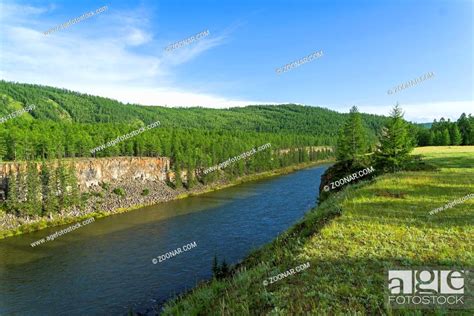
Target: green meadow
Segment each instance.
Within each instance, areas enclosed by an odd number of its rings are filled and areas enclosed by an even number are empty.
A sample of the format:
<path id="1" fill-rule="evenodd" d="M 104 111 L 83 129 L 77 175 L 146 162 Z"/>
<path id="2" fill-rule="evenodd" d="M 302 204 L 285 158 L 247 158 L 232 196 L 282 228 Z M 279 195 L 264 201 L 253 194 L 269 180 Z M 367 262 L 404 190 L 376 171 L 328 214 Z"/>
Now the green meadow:
<path id="1" fill-rule="evenodd" d="M 430 216 L 430 211 L 474 193 L 474 146 L 451 146 L 447 147 L 424 147 L 415 149 L 413 154 L 421 155 L 426 162 L 435 166 L 438 170 L 401 172 L 382 175 L 370 181 L 349 185 L 313 209 L 298 223 L 271 243 L 255 251 L 232 270 L 233 274 L 225 279 L 206 282 L 177 300 L 169 302 L 165 308 L 164 315 L 308 315 L 364 314 L 377 315 L 381 314 L 394 315 L 404 314 L 417 315 L 472 315 L 473 310 L 408 310 L 392 309 L 387 305 L 384 291 L 387 287 L 386 270 L 399 267 L 442 266 L 447 267 L 474 266 L 474 198 Z M 307 262 L 311 263 L 310 267 L 266 286 L 263 281 Z"/>

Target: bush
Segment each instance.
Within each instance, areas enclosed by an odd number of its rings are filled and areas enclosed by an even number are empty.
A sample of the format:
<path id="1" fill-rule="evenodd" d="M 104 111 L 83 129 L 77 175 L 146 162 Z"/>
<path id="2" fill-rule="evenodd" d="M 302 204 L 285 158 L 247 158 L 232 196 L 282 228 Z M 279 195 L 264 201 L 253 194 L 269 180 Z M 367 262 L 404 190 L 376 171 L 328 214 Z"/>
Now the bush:
<path id="1" fill-rule="evenodd" d="M 90 195 L 101 198 L 105 197 L 104 196 L 103 192 L 91 192 Z"/>
<path id="2" fill-rule="evenodd" d="M 110 184 L 106 182 L 102 182 L 100 185 L 104 190 L 108 191 L 110 188 Z"/>
<path id="3" fill-rule="evenodd" d="M 122 197 L 126 195 L 125 190 L 122 188 L 115 188 L 113 191 L 113 193 L 117 195 Z"/>
<path id="4" fill-rule="evenodd" d="M 148 196 L 150 192 L 148 188 L 146 188 L 142 191 L 141 195 L 144 196 Z"/>

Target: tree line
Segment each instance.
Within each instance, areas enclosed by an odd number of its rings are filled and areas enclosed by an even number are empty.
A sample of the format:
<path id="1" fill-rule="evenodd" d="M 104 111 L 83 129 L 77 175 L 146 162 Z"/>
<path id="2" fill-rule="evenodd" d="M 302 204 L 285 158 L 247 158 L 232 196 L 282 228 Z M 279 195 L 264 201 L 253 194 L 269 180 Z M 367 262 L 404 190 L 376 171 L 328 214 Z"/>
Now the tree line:
<path id="1" fill-rule="evenodd" d="M 418 132 L 418 146 L 437 146 L 460 145 L 474 145 L 474 117 L 469 114 L 462 113 L 458 120 L 452 123 L 449 118 L 447 121 L 443 118 L 438 121 L 434 120 L 429 129 L 421 128 Z"/>
<path id="2" fill-rule="evenodd" d="M 78 186 L 75 170 L 75 166 L 72 162 L 67 167 L 61 160 L 55 165 L 43 161 L 41 165 L 40 171 L 38 171 L 38 165 L 33 162 L 28 162 L 25 169 L 16 164 L 16 170 L 12 170 L 7 178 L 7 184 L 6 199 L 1 205 L 6 212 L 19 216 L 43 216 L 49 214 L 55 214 L 76 207 L 82 207 L 83 205 Z"/>
<path id="3" fill-rule="evenodd" d="M 78 181 L 75 168 L 75 160 L 69 160 L 66 164 L 62 159 L 57 160 L 43 160 L 40 164 L 29 160 L 26 164 L 16 164 L 7 176 L 6 195 L 6 200 L 0 203 L 0 209 L 17 216 L 42 216 L 59 213 L 73 209 L 83 209 L 88 199 L 88 193 L 79 191 Z M 299 163 L 323 160 L 332 157 L 333 153 L 330 149 L 298 148 L 282 153 L 268 149 L 260 152 L 245 160 L 238 161 L 221 170 L 202 175 L 202 169 L 195 165 L 192 169 L 189 164 L 180 163 L 178 159 L 174 164 L 175 178 L 173 183 L 168 184 L 175 188 L 183 188 L 192 189 L 197 183 L 206 184 L 225 178 L 230 180 L 243 175 L 275 169 Z M 121 196 L 125 195 L 122 188 L 115 188 L 113 192 Z M 181 178 L 181 172 L 186 169 L 187 175 L 185 180 Z M 178 154 L 179 149 L 175 149 Z"/>

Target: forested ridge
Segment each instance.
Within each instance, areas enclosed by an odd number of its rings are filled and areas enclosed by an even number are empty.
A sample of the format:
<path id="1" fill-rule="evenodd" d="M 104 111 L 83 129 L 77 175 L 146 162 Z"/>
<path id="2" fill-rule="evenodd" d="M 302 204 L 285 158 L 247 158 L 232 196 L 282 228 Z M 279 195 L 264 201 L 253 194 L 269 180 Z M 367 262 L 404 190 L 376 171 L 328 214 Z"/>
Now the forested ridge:
<path id="1" fill-rule="evenodd" d="M 43 159 L 63 157 L 87 157 L 91 155 L 90 150 L 107 142 L 153 122 L 160 121 L 160 127 L 154 129 L 97 153 L 97 157 L 124 155 L 143 156 L 167 156 L 181 160 L 209 160 L 213 163 L 259 145 L 270 142 L 273 148 L 295 148 L 304 146 L 335 145 L 337 131 L 347 115 L 323 108 L 288 104 L 276 106 L 250 106 L 242 108 L 220 109 L 196 108 L 169 108 L 158 106 L 144 106 L 132 104 L 124 104 L 114 100 L 51 87 L 0 81 L 0 117 L 34 103 L 36 109 L 0 125 L 0 159 L 7 160 Z M 362 114 L 363 121 L 370 132 L 370 137 L 374 138 L 386 119 L 381 116 Z"/>

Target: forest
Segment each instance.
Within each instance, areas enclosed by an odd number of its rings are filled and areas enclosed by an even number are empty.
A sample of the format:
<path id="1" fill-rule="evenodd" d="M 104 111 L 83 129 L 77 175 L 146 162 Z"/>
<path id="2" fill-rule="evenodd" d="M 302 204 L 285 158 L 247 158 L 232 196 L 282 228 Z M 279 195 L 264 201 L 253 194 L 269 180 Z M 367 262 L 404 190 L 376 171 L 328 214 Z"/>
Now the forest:
<path id="1" fill-rule="evenodd" d="M 463 112 L 456 122 L 451 122 L 450 119 L 446 120 L 442 117 L 439 121 L 435 120 L 430 125 L 429 129 L 427 128 L 420 129 L 418 136 L 418 146 L 436 146 L 459 145 L 474 145 L 474 118 L 471 114 L 467 115 Z"/>
<path id="2" fill-rule="evenodd" d="M 242 108 L 220 109 L 192 108 L 168 108 L 160 106 L 144 106 L 129 104 L 124 104 L 114 100 L 49 87 L 0 81 L 0 118 L 34 103 L 34 110 L 0 125 L 0 159 L 6 161 L 34 160 L 91 156 L 90 150 L 122 135 L 129 133 L 155 121 L 160 121 L 160 127 L 154 129 L 97 153 L 95 157 L 124 156 L 167 156 L 183 167 L 192 167 L 209 164 L 214 164 L 265 143 L 271 143 L 273 148 L 301 148 L 307 146 L 335 145 L 337 133 L 347 115 L 319 107 L 293 105 L 267 106 L 250 106 Z M 386 119 L 382 116 L 362 114 L 364 125 L 369 131 L 369 138 L 374 141 Z"/>
<path id="3" fill-rule="evenodd" d="M 29 161 L 26 171 L 18 169 L 16 173 L 9 176 L 7 198 L 4 207 L 8 212 L 20 215 L 41 215 L 83 205 L 81 198 L 75 188 L 74 163 L 65 166 L 65 162 L 82 157 L 142 156 L 155 157 L 159 156 L 170 157 L 176 177 L 173 187 L 190 189 L 198 183 L 208 184 L 224 177 L 230 180 L 241 176 L 280 168 L 300 163 L 331 158 L 336 154 L 339 161 L 357 160 L 376 150 L 382 140 L 383 127 L 390 123 L 390 117 L 359 113 L 355 107 L 346 115 L 325 108 L 290 104 L 284 105 L 263 105 L 224 109 L 190 108 L 172 108 L 121 103 L 115 100 L 49 87 L 0 81 L 0 119 L 11 113 L 29 107 L 33 109 L 17 117 L 2 121 L 0 125 L 0 161 Z M 424 145 L 471 144 L 474 140 L 473 117 L 463 114 L 457 122 L 444 121 L 434 122 L 429 129 L 424 126 L 406 122 L 407 135 L 411 135 L 410 146 Z M 218 172 L 203 174 L 201 171 L 267 143 L 271 143 L 271 149 L 262 151 L 247 159 L 238 161 Z M 159 126 L 92 154 L 91 149 L 157 121 L 161 122 Z M 190 176 L 184 182 L 180 175 L 183 170 Z M 337 148 L 336 152 L 316 146 L 331 146 Z M 32 162 L 42 163 L 39 173 Z"/>

